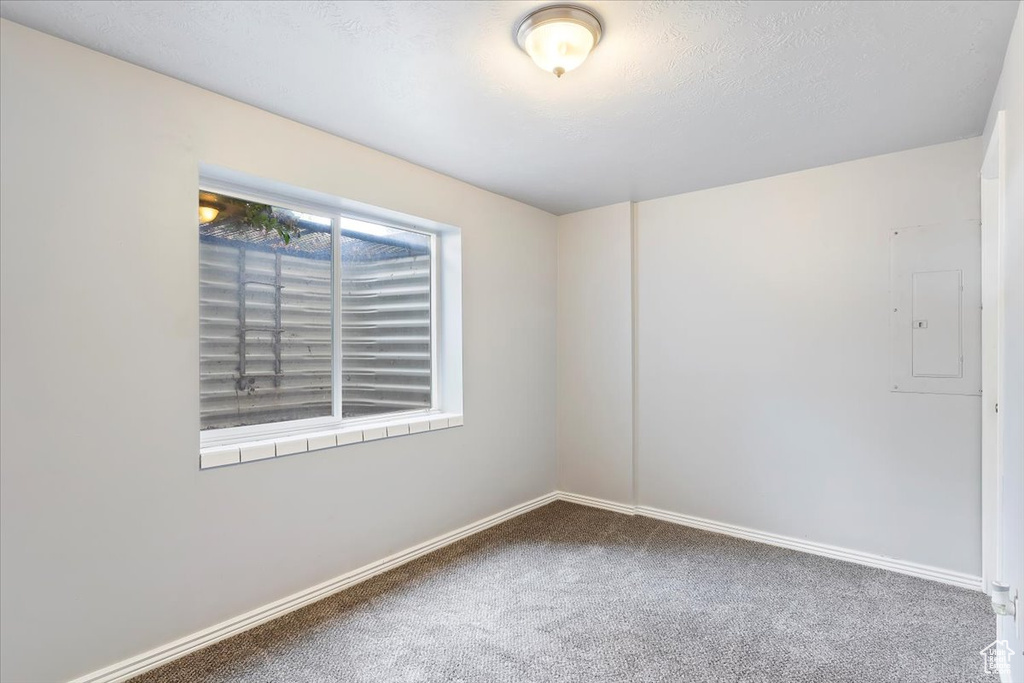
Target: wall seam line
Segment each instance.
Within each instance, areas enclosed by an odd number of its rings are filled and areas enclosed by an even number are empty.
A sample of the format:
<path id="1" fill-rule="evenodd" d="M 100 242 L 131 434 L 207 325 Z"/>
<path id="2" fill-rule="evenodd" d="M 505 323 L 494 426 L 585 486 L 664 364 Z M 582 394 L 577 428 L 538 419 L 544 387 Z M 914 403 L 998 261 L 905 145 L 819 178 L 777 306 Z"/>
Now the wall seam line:
<path id="1" fill-rule="evenodd" d="M 639 439 L 638 419 L 639 415 L 638 396 L 638 284 L 638 228 L 637 215 L 638 207 L 636 202 L 630 201 L 630 248 L 631 324 L 631 405 L 632 409 L 631 422 L 631 477 L 632 499 L 634 507 L 639 505 L 638 461 Z"/>

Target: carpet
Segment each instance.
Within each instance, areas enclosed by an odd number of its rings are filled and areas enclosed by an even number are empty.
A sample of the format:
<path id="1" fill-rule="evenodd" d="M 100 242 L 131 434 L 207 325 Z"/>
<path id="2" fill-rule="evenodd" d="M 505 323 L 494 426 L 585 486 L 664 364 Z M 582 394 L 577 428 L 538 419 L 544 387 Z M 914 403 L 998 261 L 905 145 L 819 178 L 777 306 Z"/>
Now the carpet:
<path id="1" fill-rule="evenodd" d="M 780 683 L 890 682 L 955 683 L 998 680 L 984 675 L 979 651 L 995 639 L 995 620 L 984 594 L 915 578 L 638 517 L 633 517 L 557 501 L 468 538 L 318 602 L 135 678 L 138 683 L 253 682 L 315 682 L 382 683 L 445 681 L 472 683 L 551 682 Z"/>

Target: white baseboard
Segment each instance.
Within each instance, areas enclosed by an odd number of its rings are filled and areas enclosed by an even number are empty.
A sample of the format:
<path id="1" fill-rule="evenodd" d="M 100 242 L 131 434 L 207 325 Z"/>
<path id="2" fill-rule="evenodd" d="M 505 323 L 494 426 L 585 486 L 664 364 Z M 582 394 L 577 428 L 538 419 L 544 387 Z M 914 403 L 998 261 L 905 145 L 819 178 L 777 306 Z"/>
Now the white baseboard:
<path id="1" fill-rule="evenodd" d="M 560 491 L 556 491 L 553 495 L 559 500 L 611 511 L 628 515 L 636 515 L 636 507 L 632 505 L 623 504 L 587 496 Z"/>
<path id="2" fill-rule="evenodd" d="M 882 569 L 978 591 L 983 590 L 981 577 L 935 567 L 830 545 L 756 530 L 645 506 L 633 506 L 565 492 L 557 492 L 557 497 L 561 500 L 629 514 L 636 514 L 672 523 L 817 555 Z"/>
<path id="3" fill-rule="evenodd" d="M 469 536 L 558 499 L 556 493 L 550 493 L 481 520 L 345 574 L 180 639 L 75 679 L 70 683 L 117 683 L 141 674 L 190 653 L 247 630 L 319 600 Z"/>

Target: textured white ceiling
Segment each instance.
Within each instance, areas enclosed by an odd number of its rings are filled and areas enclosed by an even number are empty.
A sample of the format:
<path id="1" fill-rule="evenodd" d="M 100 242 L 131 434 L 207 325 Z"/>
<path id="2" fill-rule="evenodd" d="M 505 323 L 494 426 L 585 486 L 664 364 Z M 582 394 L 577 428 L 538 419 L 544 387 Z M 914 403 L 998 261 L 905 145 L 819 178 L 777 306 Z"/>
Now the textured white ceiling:
<path id="1" fill-rule="evenodd" d="M 512 41 L 513 26 L 539 2 L 52 2 L 4 0 L 1 16 L 386 152 L 558 214 L 630 199 L 642 200 L 981 134 L 1018 4 L 1012 1 L 922 2 L 587 2 L 604 18 L 605 39 L 581 68 L 558 80 L 536 68 Z"/>

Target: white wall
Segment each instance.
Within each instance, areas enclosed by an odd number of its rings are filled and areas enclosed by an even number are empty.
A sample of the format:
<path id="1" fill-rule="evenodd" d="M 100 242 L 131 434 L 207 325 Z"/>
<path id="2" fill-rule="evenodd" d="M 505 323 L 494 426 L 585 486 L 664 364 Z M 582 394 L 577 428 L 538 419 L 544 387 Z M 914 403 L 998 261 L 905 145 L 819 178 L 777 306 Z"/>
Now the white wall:
<path id="1" fill-rule="evenodd" d="M 1003 492 L 1004 510 L 1002 531 L 1006 552 L 996 578 L 1010 584 L 1014 590 L 1024 592 L 1024 3 L 1020 3 L 1001 75 L 990 111 L 984 137 L 986 149 L 991 136 L 997 112 L 1005 110 L 1006 152 L 1006 171 L 1005 222 L 1007 233 L 1003 253 L 1006 281 L 1003 293 L 1005 297 L 1003 393 L 999 396 L 1003 446 L 1009 456 L 1003 475 Z M 1015 629 L 1010 618 L 999 618 L 999 638 L 1008 638 L 1014 651 L 1012 681 L 1024 681 L 1024 632 Z"/>
<path id="2" fill-rule="evenodd" d="M 558 218 L 558 350 L 557 363 L 558 381 L 557 416 L 558 486 L 562 490 L 628 504 L 632 503 L 632 335 L 630 203 L 622 203 L 601 208 L 564 215 Z"/>
<path id="3" fill-rule="evenodd" d="M 555 218 L 543 212 L 245 105 L 4 21 L 0 23 L 2 54 L 2 182 L 0 246 L 2 510 L 2 671 L 2 681 L 57 681 L 80 675 L 221 621 L 554 489 L 555 485 Z M 198 242 L 195 218 L 198 166 L 201 161 L 458 226 L 463 228 L 465 428 L 208 471 L 198 470 Z"/>
<path id="4" fill-rule="evenodd" d="M 979 217 L 980 139 L 975 138 L 638 204 L 638 483 L 640 504 L 695 516 L 973 574 L 980 575 L 980 397 L 889 393 L 889 231 L 897 227 Z"/>

